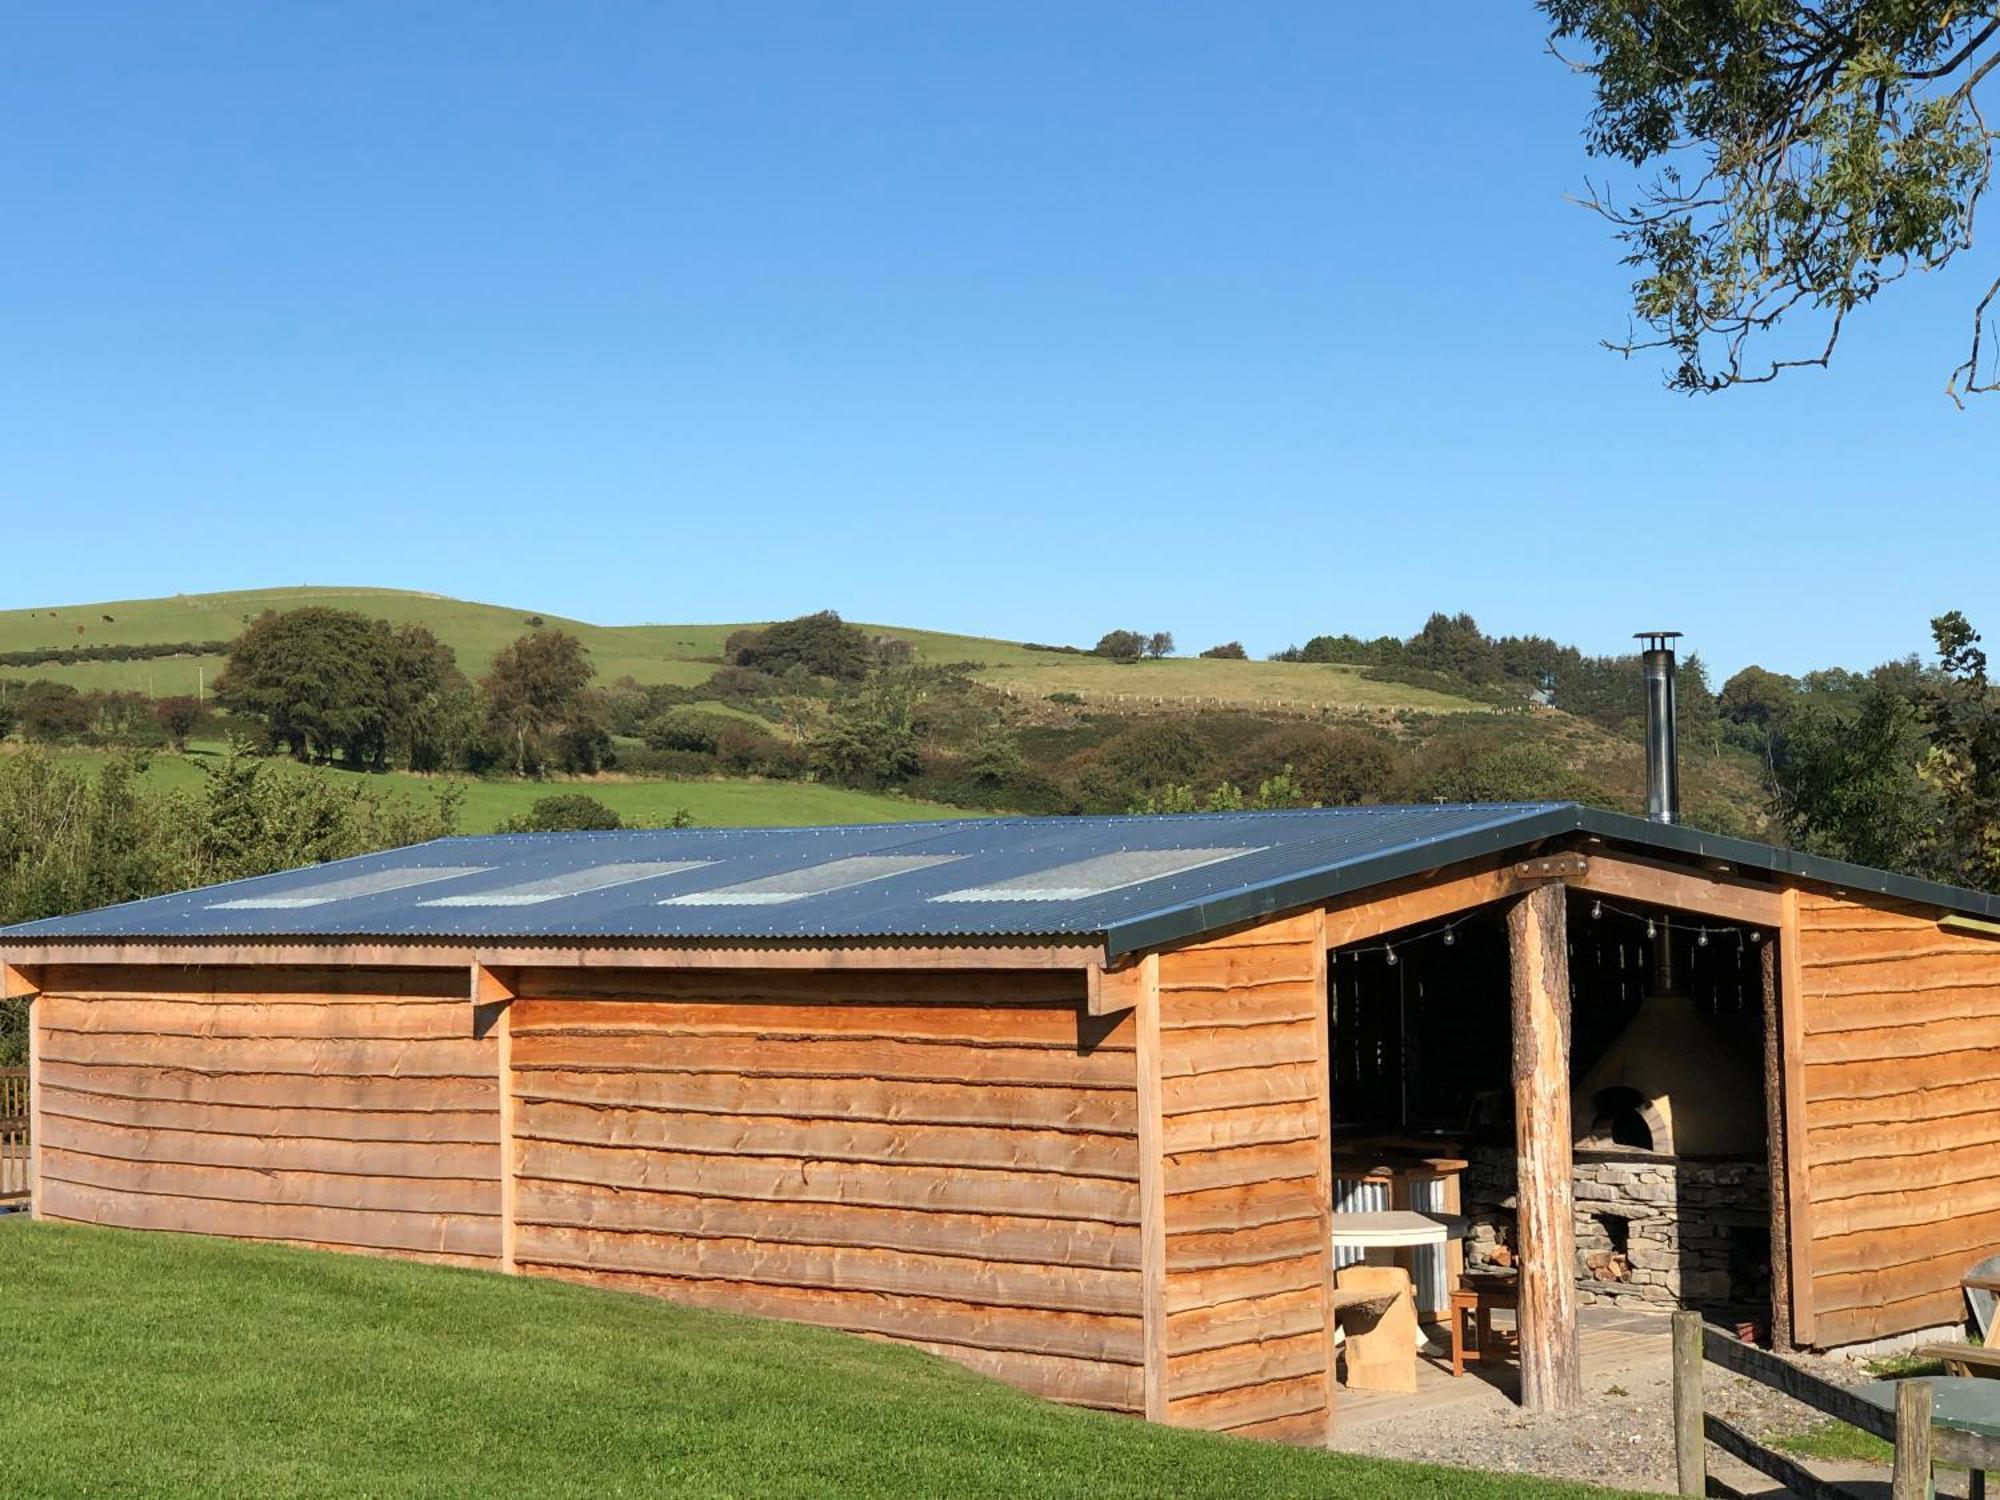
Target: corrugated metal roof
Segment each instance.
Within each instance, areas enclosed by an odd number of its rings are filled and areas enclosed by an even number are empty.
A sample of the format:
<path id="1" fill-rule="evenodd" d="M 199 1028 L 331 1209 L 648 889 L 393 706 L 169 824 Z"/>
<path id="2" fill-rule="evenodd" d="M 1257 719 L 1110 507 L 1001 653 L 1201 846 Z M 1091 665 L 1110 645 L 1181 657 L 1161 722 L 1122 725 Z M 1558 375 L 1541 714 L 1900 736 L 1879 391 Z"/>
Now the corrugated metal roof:
<path id="1" fill-rule="evenodd" d="M 693 829 L 462 837 L 1 929 L 0 942 L 445 938 L 492 944 L 594 938 L 746 941 L 864 938 L 1101 937 L 1111 955 L 1177 940 L 1478 856 L 1579 832 L 1631 846 L 1815 879 L 1985 916 L 2000 916 L 2000 902 L 1990 896 L 1564 803 L 1349 808 L 1145 817 L 1017 818 L 794 829 Z M 786 894 L 787 900 L 687 900 L 743 887 Z M 1084 883 L 1061 872 L 1077 865 L 1108 874 Z M 824 879 L 811 872 L 839 861 L 855 862 Z"/>

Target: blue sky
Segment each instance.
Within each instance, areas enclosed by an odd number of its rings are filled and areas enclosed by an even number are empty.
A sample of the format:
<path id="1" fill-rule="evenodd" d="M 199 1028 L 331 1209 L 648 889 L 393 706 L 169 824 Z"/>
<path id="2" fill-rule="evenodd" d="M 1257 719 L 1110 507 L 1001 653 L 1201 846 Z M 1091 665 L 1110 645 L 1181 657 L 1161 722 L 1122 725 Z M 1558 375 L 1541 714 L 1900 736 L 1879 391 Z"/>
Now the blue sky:
<path id="1" fill-rule="evenodd" d="M 9 549 L 0 602 L 27 605 L 314 581 L 422 588 L 609 622 L 752 619 L 833 606 L 851 618 L 1086 644 L 1110 626 L 1172 629 L 1185 650 L 1236 637 L 1261 653 L 1320 632 L 1409 633 L 1436 607 L 1613 651 L 1638 627 L 1677 626 L 1719 667 L 1865 664 L 1923 646 L 1929 616 L 1955 606 L 2000 632 L 1992 587 L 1994 397 L 1961 415 L 1940 394 L 1987 265 L 1930 278 L 1857 320 L 1834 371 L 1700 401 L 1666 393 L 1655 362 L 1622 363 L 1595 342 L 1624 330 L 1626 276 L 1601 225 L 1563 198 L 1582 184 L 1585 87 L 1548 56 L 1526 0 L 1437 6 L 1062 4 L 24 5 L 8 12 L 0 109 L 0 515 Z"/>

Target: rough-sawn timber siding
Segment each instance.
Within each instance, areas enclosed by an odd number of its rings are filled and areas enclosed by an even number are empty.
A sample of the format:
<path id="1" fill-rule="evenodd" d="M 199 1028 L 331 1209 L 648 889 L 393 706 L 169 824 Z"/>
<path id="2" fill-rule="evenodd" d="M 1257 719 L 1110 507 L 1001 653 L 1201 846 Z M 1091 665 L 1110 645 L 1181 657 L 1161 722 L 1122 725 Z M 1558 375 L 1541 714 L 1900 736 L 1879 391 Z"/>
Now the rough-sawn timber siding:
<path id="1" fill-rule="evenodd" d="M 87 968 L 47 968 L 33 1012 L 39 1046 L 41 1209 L 46 1217 L 127 1227 L 210 1233 L 481 1266 L 493 1264 L 499 1245 L 499 1099 L 494 1043 L 473 1038 L 463 975 L 452 971 Z"/>
<path id="2" fill-rule="evenodd" d="M 1055 1399 L 1132 1412 L 1142 1407 L 1134 1030 L 1130 1017 L 1087 1018 L 1078 974 L 615 975 L 529 969 L 519 973 L 510 1021 L 514 1091 L 516 1263 L 522 1271 L 660 1294 L 680 1301 L 785 1317 L 913 1344 Z"/>
<path id="3" fill-rule="evenodd" d="M 1318 1441 L 1329 1431 L 1334 1393 L 1327 1289 L 1330 1284 L 1330 1170 L 1324 928 L 1316 912 L 1160 955 L 1159 1066 L 1164 1223 L 1163 1414 L 1172 1423 L 1289 1440 Z"/>
<path id="4" fill-rule="evenodd" d="M 1872 900 L 1870 905 L 1801 893 L 1798 918 L 1814 1343 L 1831 1346 L 1958 1322 L 1966 1316 L 1959 1280 L 1974 1262 L 2000 1248 L 2000 940 L 1941 930 L 1934 916 Z"/>

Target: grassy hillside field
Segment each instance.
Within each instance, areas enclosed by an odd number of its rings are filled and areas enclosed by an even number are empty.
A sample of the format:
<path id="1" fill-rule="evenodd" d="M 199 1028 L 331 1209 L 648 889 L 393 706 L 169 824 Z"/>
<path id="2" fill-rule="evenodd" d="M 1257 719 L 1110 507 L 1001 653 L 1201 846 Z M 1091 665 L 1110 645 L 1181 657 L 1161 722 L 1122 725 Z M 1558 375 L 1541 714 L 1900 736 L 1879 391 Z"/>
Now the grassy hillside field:
<path id="1" fill-rule="evenodd" d="M 578 781 L 559 778 L 542 781 L 456 778 L 462 790 L 457 831 L 464 833 L 492 832 L 502 820 L 523 815 L 536 799 L 578 790 L 613 809 L 629 825 L 665 824 L 682 808 L 702 826 L 790 826 L 889 822 L 967 816 L 966 811 L 914 799 L 801 782 L 634 779 L 607 776 Z M 403 797 L 428 799 L 434 795 L 440 779 L 403 773 L 368 774 L 321 766 L 305 767 L 274 760 L 271 765 L 274 774 L 328 777 L 340 783 L 387 789 Z M 203 764 L 216 758 L 220 747 L 195 745 L 187 756 L 165 753 L 149 756 L 141 785 L 156 790 L 196 790 L 203 784 Z M 109 758 L 102 752 L 68 750 L 57 752 L 65 760 L 96 767 Z"/>
<path id="2" fill-rule="evenodd" d="M 1038 698 L 1060 691 L 1108 704 L 1162 700 L 1167 704 L 1435 712 L 1485 711 L 1485 705 L 1418 687 L 1366 681 L 1358 669 L 1317 664 L 1181 659 L 1123 665 L 1095 657 L 1040 651 L 1004 641 L 864 623 L 863 629 L 907 640 L 922 661 L 979 663 L 978 677 L 1021 697 Z M 261 611 L 317 605 L 357 611 L 398 623 L 422 623 L 453 647 L 463 671 L 477 677 L 496 651 L 531 628 L 534 611 L 396 590 L 300 587 L 0 611 L 0 653 L 76 647 L 228 640 Z M 602 682 L 628 675 L 642 684 L 698 684 L 721 663 L 724 641 L 743 624 L 602 626 L 553 616 L 539 616 L 547 626 L 574 633 L 588 647 Z M 221 656 L 180 656 L 136 661 L 50 663 L 0 669 L 0 675 L 48 677 L 79 687 L 136 690 L 159 696 L 193 692 L 223 669 Z"/>
<path id="3" fill-rule="evenodd" d="M 0 1492 L 15 1498 L 78 1495 L 811 1497 L 1023 1496 L 1107 1500 L 1160 1496 L 1338 1500 L 1560 1500 L 1610 1493 L 1532 1479 L 1397 1464 L 1166 1429 L 1042 1402 L 921 1353 L 816 1329 L 675 1307 L 633 1295 L 329 1253 L 198 1238 L 22 1222 L 0 1217 L 0 1344 L 8 1353 L 0 1400 Z"/>

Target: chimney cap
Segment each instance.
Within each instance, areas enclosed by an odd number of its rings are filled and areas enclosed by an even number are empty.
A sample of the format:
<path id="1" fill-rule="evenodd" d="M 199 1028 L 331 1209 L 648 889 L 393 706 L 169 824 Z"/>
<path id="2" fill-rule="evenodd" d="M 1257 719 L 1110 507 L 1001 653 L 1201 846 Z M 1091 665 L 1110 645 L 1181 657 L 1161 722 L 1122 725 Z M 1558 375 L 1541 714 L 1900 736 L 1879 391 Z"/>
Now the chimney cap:
<path id="1" fill-rule="evenodd" d="M 1647 642 L 1646 650 L 1673 650 L 1671 642 L 1682 637 L 1682 632 L 1675 630 L 1646 630 L 1634 633 L 1634 639 Z"/>

